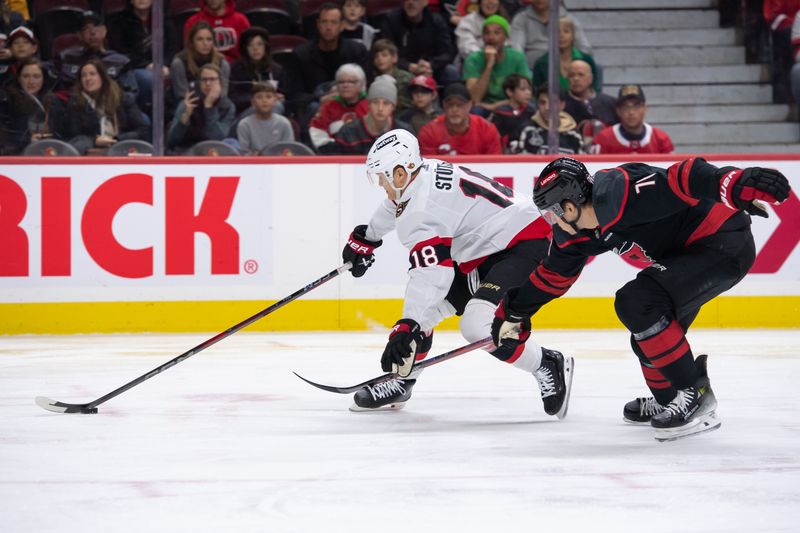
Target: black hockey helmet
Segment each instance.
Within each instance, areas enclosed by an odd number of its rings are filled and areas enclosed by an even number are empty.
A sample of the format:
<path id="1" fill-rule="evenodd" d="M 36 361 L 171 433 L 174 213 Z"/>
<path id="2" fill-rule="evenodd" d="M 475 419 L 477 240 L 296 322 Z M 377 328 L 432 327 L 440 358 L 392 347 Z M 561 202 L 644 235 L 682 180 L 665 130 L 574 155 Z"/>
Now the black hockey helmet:
<path id="1" fill-rule="evenodd" d="M 562 203 L 567 200 L 573 202 L 579 208 L 592 198 L 592 177 L 586 168 L 581 162 L 571 158 L 563 157 L 551 162 L 545 167 L 533 186 L 533 200 L 542 215 L 551 225 L 556 222 L 550 215 L 554 215 L 559 218 L 563 218 L 563 212 Z"/>

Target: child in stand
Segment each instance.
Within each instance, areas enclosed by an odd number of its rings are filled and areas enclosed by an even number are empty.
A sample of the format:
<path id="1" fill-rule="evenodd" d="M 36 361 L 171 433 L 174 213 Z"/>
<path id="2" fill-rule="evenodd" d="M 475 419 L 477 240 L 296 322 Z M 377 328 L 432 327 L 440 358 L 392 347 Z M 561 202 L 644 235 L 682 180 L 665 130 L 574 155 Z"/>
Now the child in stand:
<path id="1" fill-rule="evenodd" d="M 411 97 L 411 107 L 398 114 L 398 119 L 411 125 L 413 129 L 415 136 L 423 126 L 438 116 L 442 114 L 442 110 L 438 102 L 438 95 L 436 83 L 432 77 L 421 75 L 413 78 L 407 87 Z"/>
<path id="2" fill-rule="evenodd" d="M 529 79 L 519 74 L 510 74 L 505 80 L 502 87 L 509 101 L 496 107 L 490 119 L 496 126 L 500 135 L 503 148 L 507 152 L 510 138 L 524 124 L 528 123 L 537 110 L 532 101 L 532 85 Z"/>
<path id="3" fill-rule="evenodd" d="M 410 72 L 401 69 L 397 67 L 398 59 L 398 48 L 391 40 L 385 39 L 378 39 L 373 45 L 371 51 L 373 59 L 374 73 L 375 78 L 382 75 L 390 75 L 395 81 L 398 95 L 397 112 L 402 111 L 411 107 L 411 102 L 408 95 L 408 85 L 413 76 Z"/>
<path id="4" fill-rule="evenodd" d="M 344 28 L 341 34 L 341 37 L 355 40 L 360 42 L 369 50 L 379 30 L 370 25 L 363 22 L 366 11 L 367 0 L 341 0 Z"/>

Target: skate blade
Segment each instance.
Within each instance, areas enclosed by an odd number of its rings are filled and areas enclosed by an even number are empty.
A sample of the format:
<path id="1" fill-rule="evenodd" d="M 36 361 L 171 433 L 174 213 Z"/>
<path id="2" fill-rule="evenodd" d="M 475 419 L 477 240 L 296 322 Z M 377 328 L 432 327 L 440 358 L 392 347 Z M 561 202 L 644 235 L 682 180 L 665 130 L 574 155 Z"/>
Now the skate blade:
<path id="1" fill-rule="evenodd" d="M 359 406 L 354 403 L 348 408 L 352 412 L 370 412 L 391 411 L 395 411 L 402 410 L 405 406 L 405 402 L 395 402 L 376 408 L 365 408 Z"/>
<path id="2" fill-rule="evenodd" d="M 655 435 L 655 439 L 660 442 L 666 442 L 673 441 L 718 429 L 721 425 L 721 420 L 716 416 L 715 412 L 710 412 L 700 417 L 692 424 L 673 429 L 657 429 Z"/>
<path id="3" fill-rule="evenodd" d="M 644 426 L 651 427 L 650 420 L 644 421 L 637 421 L 626 419 L 623 415 L 623 420 L 626 424 L 634 426 Z"/>
<path id="4" fill-rule="evenodd" d="M 566 391 L 564 401 L 560 409 L 555 415 L 559 420 L 565 418 L 567 414 L 571 391 L 574 369 L 574 357 L 566 357 L 564 362 L 565 384 Z"/>

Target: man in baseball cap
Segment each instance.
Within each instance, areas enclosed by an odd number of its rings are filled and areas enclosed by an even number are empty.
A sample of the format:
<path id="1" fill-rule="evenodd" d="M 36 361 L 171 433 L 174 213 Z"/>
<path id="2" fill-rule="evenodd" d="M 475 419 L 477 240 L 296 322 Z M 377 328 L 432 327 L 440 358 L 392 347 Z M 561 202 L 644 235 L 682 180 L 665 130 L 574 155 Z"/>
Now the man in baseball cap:
<path id="1" fill-rule="evenodd" d="M 673 144 L 667 133 L 660 129 L 652 126 L 645 121 L 647 107 L 644 93 L 640 85 L 628 84 L 621 87 L 618 94 L 616 109 L 620 122 L 603 130 L 594 137 L 591 149 L 592 153 L 628 154 L 633 153 L 671 153 L 675 150 Z"/>
<path id="2" fill-rule="evenodd" d="M 443 96 L 444 114 L 422 127 L 419 133 L 419 138 L 422 154 L 431 156 L 442 155 L 485 154 L 502 154 L 502 150 L 500 136 L 496 127 L 485 119 L 481 117 L 470 113 L 472 102 L 466 86 L 461 83 L 453 83 L 446 87 Z"/>

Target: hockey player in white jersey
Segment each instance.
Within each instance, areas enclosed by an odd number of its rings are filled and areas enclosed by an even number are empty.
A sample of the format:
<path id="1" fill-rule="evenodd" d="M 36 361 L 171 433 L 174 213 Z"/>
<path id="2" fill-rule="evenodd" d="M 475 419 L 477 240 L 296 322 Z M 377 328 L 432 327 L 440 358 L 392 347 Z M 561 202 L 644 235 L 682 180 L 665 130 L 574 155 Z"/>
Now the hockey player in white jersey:
<path id="1" fill-rule="evenodd" d="M 484 337 L 492 322 L 496 308 L 508 289 L 521 285 L 538 261 L 547 255 L 551 230 L 530 200 L 516 201 L 510 188 L 465 167 L 434 159 L 422 159 L 415 135 L 403 130 L 391 130 L 377 139 L 368 153 L 366 165 L 370 181 L 384 187 L 387 197 L 376 210 L 367 225 L 360 225 L 353 230 L 343 251 L 343 259 L 352 263 L 351 274 L 361 277 L 374 261 L 374 249 L 382 244 L 382 237 L 396 229 L 399 240 L 409 251 L 410 266 L 402 317 L 391 330 L 381 361 L 382 370 L 396 372 L 399 377 L 377 387 L 366 387 L 355 394 L 352 410 L 401 409 L 409 398 L 416 379 L 413 363 L 425 358 L 432 345 L 433 327 L 454 314 L 460 316 L 460 330 L 466 341 L 475 342 Z M 525 334 L 517 349 L 505 347 L 490 351 L 496 358 L 532 374 L 538 382 L 546 413 L 562 418 L 567 414 L 574 360 L 554 350 L 542 348 Z"/>

